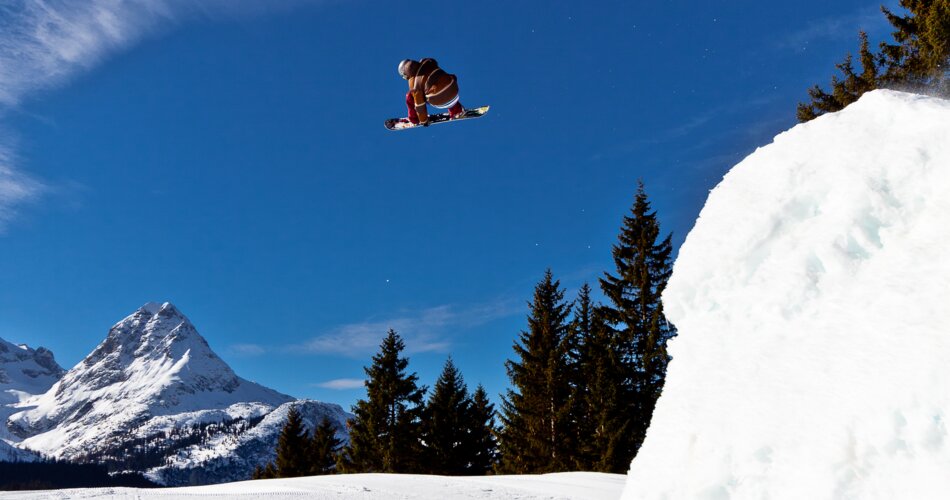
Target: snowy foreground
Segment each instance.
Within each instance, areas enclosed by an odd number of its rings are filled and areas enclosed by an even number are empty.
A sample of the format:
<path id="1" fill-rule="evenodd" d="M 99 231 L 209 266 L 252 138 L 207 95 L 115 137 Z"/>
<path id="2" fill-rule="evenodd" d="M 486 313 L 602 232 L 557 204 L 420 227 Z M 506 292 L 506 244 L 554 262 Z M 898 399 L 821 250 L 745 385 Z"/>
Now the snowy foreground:
<path id="1" fill-rule="evenodd" d="M 950 101 L 890 91 L 874 91 L 846 109 L 791 129 L 735 166 L 715 188 L 680 251 L 664 300 L 667 316 L 680 330 L 668 349 L 673 358 L 644 446 L 631 467 L 624 499 L 756 499 L 950 499 L 950 259 Z"/>
<path id="2" fill-rule="evenodd" d="M 614 500 L 619 498 L 626 478 L 622 475 L 595 473 L 558 473 L 556 474 L 513 476 L 453 477 L 417 475 L 369 474 L 338 475 L 303 478 L 251 481 L 196 487 L 157 489 L 112 488 L 63 490 L 42 492 L 14 492 L 0 493 L 0 499 L 156 499 L 245 498 L 280 499 L 284 498 L 393 500 L 506 499 L 530 500 L 538 499 Z"/>

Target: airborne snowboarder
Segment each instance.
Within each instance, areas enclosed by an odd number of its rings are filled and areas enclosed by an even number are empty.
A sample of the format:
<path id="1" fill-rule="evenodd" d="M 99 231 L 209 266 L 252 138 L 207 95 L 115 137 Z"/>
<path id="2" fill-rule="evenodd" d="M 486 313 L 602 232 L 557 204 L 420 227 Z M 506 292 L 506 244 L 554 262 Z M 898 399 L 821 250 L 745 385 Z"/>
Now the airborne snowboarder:
<path id="1" fill-rule="evenodd" d="M 464 109 L 459 99 L 459 89 L 456 75 L 446 73 L 441 69 L 435 59 L 426 58 L 419 61 L 408 59 L 401 61 L 398 67 L 398 71 L 401 77 L 408 81 L 409 91 L 406 96 L 406 100 L 409 121 L 413 123 L 427 125 L 429 120 L 427 109 L 427 104 L 432 104 L 435 108 L 448 109 L 450 118 L 454 119 L 462 115 Z"/>
<path id="2" fill-rule="evenodd" d="M 408 81 L 409 89 L 406 95 L 407 117 L 386 120 L 385 126 L 393 131 L 420 125 L 425 126 L 450 120 L 479 117 L 488 111 L 488 106 L 467 110 L 460 103 L 457 77 L 442 70 L 435 59 L 425 58 L 420 61 L 406 59 L 400 62 L 398 69 L 400 76 Z M 438 109 L 448 109 L 447 113 L 429 115 L 427 106 L 430 104 Z"/>

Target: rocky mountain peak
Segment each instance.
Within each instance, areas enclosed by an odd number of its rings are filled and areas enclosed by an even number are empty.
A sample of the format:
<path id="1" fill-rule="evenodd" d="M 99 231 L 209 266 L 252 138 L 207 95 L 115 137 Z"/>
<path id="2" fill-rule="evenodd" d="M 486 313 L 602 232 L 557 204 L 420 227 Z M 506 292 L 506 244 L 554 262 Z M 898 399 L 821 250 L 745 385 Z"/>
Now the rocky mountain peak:
<path id="1" fill-rule="evenodd" d="M 11 416 L 9 428 L 31 445 L 47 453 L 62 454 L 71 451 L 62 449 L 66 437 L 76 449 L 96 449 L 105 435 L 120 436 L 154 417 L 200 410 L 219 410 L 237 403 L 256 403 L 273 406 L 283 404 L 293 398 L 240 378 L 210 347 L 191 322 L 173 305 L 167 302 L 159 306 L 155 303 L 147 303 L 113 326 L 104 340 L 82 361 L 67 373 L 47 392 L 33 401 L 36 407 Z M 67 434 L 38 435 L 58 427 L 71 429 Z"/>

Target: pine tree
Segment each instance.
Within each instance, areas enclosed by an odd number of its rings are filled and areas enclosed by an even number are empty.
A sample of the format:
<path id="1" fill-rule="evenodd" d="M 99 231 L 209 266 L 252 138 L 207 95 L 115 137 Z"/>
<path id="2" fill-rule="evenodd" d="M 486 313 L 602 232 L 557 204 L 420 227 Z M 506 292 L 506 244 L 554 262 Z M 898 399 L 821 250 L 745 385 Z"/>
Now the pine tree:
<path id="1" fill-rule="evenodd" d="M 252 474 L 252 479 L 256 480 L 261 479 L 272 479 L 277 477 L 277 472 L 276 468 L 272 462 L 263 467 L 260 465 L 255 466 L 255 468 Z"/>
<path id="2" fill-rule="evenodd" d="M 594 305 L 590 296 L 591 288 L 585 283 L 580 290 L 574 306 L 572 329 L 574 340 L 574 364 L 571 400 L 574 408 L 575 433 L 577 446 L 574 463 L 577 469 L 607 472 L 623 471 L 629 464 L 619 453 L 623 439 L 627 432 L 624 420 L 621 387 L 625 381 L 620 360 L 617 333 L 606 325 L 603 319 L 603 308 Z"/>
<path id="3" fill-rule="evenodd" d="M 264 469 L 263 475 L 262 479 L 268 479 L 279 478 L 278 474 L 277 467 L 272 463 L 268 463 Z"/>
<path id="4" fill-rule="evenodd" d="M 256 480 L 265 478 L 265 474 L 264 469 L 265 468 L 260 465 L 256 465 L 254 470 L 252 474 L 252 479 Z"/>
<path id="5" fill-rule="evenodd" d="M 300 413 L 294 405 L 288 411 L 287 420 L 280 433 L 278 438 L 276 464 L 277 477 L 286 478 L 304 476 L 310 471 L 308 443 L 308 437 Z"/>
<path id="6" fill-rule="evenodd" d="M 314 428 L 314 432 L 309 444 L 310 464 L 309 475 L 321 475 L 330 474 L 334 472 L 336 468 L 337 457 L 342 447 L 343 441 L 336 437 L 336 431 L 331 422 L 328 418 L 324 417 L 321 424 Z"/>
<path id="7" fill-rule="evenodd" d="M 798 104 L 797 118 L 802 122 L 808 121 L 824 113 L 838 111 L 856 101 L 865 93 L 878 88 L 881 81 L 878 71 L 877 57 L 871 52 L 866 32 L 860 31 L 859 36 L 860 44 L 859 55 L 862 68 L 860 73 L 855 72 L 852 55 L 848 54 L 843 61 L 835 65 L 845 78 L 840 79 L 836 76 L 832 77 L 830 94 L 824 91 L 817 85 L 808 91 L 811 102 Z"/>
<path id="8" fill-rule="evenodd" d="M 569 376 L 567 358 L 569 325 L 567 321 L 570 306 L 563 301 L 564 292 L 549 269 L 536 287 L 528 318 L 528 330 L 521 333 L 513 348 L 519 360 L 507 360 L 506 367 L 513 389 L 509 389 L 502 403 L 502 428 L 499 434 L 500 462 L 497 470 L 504 473 L 533 473 L 571 470 L 573 465 L 572 451 L 575 447 L 571 433 Z"/>
<path id="9" fill-rule="evenodd" d="M 629 465 L 629 454 L 624 452 L 626 440 L 632 426 L 630 417 L 625 414 L 626 408 L 623 398 L 630 392 L 624 389 L 625 380 L 624 369 L 621 359 L 619 332 L 608 326 L 602 316 L 603 307 L 594 309 L 591 319 L 590 335 L 583 351 L 584 376 L 588 385 L 585 406 L 587 411 L 584 417 L 590 419 L 584 430 L 589 436 L 583 443 L 579 454 L 586 469 L 603 472 L 624 472 Z"/>
<path id="10" fill-rule="evenodd" d="M 882 6 L 882 11 L 895 30 L 892 35 L 896 43 L 891 44 L 881 43 L 881 59 L 886 69 L 884 77 L 887 82 L 901 82 L 919 86 L 937 85 L 947 92 L 947 77 L 950 70 L 950 0 L 901 0 L 900 5 L 908 14 L 901 16 Z"/>
<path id="11" fill-rule="evenodd" d="M 900 0 L 901 7 L 906 11 L 906 15 L 899 15 L 882 6 L 882 11 L 894 29 L 892 33 L 894 43 L 881 42 L 878 55 L 870 50 L 866 33 L 860 32 L 860 58 L 863 71 L 858 75 L 852 68 L 850 55 L 836 66 L 844 76 L 844 80 L 833 76 L 830 93 L 823 91 L 818 85 L 809 90 L 810 102 L 799 104 L 797 114 L 799 121 L 805 122 L 825 113 L 838 111 L 856 100 L 864 93 L 880 87 L 896 86 L 900 88 L 921 89 L 928 88 L 945 95 L 950 93 L 950 44 L 950 0 Z"/>
<path id="12" fill-rule="evenodd" d="M 358 401 L 353 410 L 356 418 L 350 421 L 350 443 L 344 450 L 339 463 L 344 472 L 414 472 L 419 469 L 422 404 L 426 388 L 417 387 L 418 376 L 414 373 L 407 374 L 408 359 L 399 356 L 406 346 L 396 331 L 390 330 L 380 346 L 380 352 L 373 357 L 373 364 L 365 370 L 369 379 L 365 382 L 367 390 L 367 399 Z"/>
<path id="13" fill-rule="evenodd" d="M 468 437 L 469 427 L 468 417 L 471 402 L 461 374 L 449 357 L 446 361 L 425 409 L 423 425 L 423 439 L 426 451 L 426 473 L 442 475 L 459 475 L 466 474 L 470 460 L 464 453 L 468 450 L 463 449 Z"/>
<path id="14" fill-rule="evenodd" d="M 593 363 L 591 347 L 593 305 L 590 296 L 591 288 L 586 282 L 581 288 L 574 303 L 574 313 L 568 340 L 568 359 L 569 381 L 571 393 L 570 400 L 572 411 L 574 442 L 578 448 L 572 451 L 574 458 L 574 467 L 580 470 L 592 470 L 594 461 L 589 444 L 590 437 L 594 434 L 594 423 L 592 418 L 595 408 L 591 406 L 591 372 Z"/>
<path id="15" fill-rule="evenodd" d="M 613 450 L 621 464 L 629 464 L 641 444 L 663 385 L 669 357 L 666 352 L 666 341 L 675 335 L 675 328 L 667 322 L 663 310 L 661 295 L 671 274 L 671 234 L 660 241 L 660 228 L 656 213 L 652 211 L 642 182 L 640 181 L 630 216 L 624 217 L 620 235 L 612 252 L 617 274 L 606 273 L 600 281 L 601 288 L 608 302 L 599 312 L 607 327 L 613 329 L 606 336 L 617 356 L 622 380 L 621 409 L 610 410 L 626 420 L 621 423 L 612 424 L 615 429 L 621 429 L 622 442 L 614 439 Z"/>
<path id="16" fill-rule="evenodd" d="M 470 459 L 465 475 L 483 475 L 491 471 L 497 461 L 498 447 L 495 435 L 496 430 L 494 417 L 495 413 L 494 406 L 489 400 L 488 395 L 483 386 L 479 385 L 476 389 L 471 399 L 470 410 L 467 414 L 468 420 L 466 427 L 468 428 L 468 438 L 463 446 L 464 454 Z"/>

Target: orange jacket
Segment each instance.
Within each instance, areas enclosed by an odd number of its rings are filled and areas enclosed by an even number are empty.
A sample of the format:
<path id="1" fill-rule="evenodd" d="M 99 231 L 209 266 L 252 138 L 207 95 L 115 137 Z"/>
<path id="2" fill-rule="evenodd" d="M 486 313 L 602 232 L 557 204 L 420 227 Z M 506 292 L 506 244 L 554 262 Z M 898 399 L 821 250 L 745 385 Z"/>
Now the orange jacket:
<path id="1" fill-rule="evenodd" d="M 458 96 L 457 76 L 447 73 L 439 67 L 437 61 L 431 58 L 421 59 L 415 73 L 408 81 L 410 91 L 412 95 L 419 120 L 424 123 L 429 119 L 426 106 L 427 102 L 438 107 L 444 107 Z"/>

